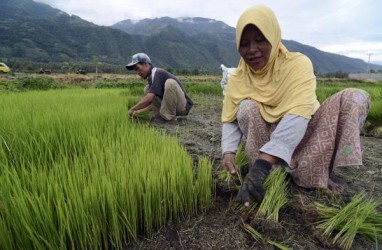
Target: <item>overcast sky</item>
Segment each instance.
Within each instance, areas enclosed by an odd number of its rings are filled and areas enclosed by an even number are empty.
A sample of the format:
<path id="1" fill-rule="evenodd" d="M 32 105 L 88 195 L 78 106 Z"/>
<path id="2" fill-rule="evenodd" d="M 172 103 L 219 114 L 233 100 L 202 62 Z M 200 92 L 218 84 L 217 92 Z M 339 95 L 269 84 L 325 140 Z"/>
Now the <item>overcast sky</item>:
<path id="1" fill-rule="evenodd" d="M 256 4 L 262 4 L 271 7 L 277 16 L 281 27 L 283 39 L 292 40 L 326 51 L 361 59 L 368 62 L 382 65 L 382 0 L 269 0 L 265 1 L 249 0 L 228 1 L 223 0 L 92 0 L 34 0 L 48 4 L 69 14 L 78 16 L 95 24 L 108 26 L 127 19 L 137 20 L 167 16 L 174 18 L 183 17 L 203 17 L 222 21 L 235 28 L 237 19 L 244 10 Z"/>

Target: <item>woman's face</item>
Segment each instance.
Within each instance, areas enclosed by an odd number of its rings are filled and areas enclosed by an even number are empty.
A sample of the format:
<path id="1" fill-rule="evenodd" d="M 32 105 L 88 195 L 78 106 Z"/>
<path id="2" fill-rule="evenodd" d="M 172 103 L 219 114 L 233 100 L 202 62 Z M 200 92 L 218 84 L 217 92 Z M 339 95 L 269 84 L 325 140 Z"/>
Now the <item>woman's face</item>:
<path id="1" fill-rule="evenodd" d="M 239 48 L 239 52 L 241 56 L 244 60 L 252 69 L 257 70 L 261 70 L 267 63 L 270 57 L 272 47 L 260 30 L 254 25 L 247 25 L 244 29 L 241 38 Z"/>

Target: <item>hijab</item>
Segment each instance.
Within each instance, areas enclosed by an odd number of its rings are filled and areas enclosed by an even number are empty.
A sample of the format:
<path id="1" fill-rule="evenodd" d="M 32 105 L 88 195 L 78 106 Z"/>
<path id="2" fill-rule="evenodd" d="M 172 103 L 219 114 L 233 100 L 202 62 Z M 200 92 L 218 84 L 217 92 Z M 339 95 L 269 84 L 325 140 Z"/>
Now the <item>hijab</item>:
<path id="1" fill-rule="evenodd" d="M 281 31 L 277 19 L 272 10 L 264 6 L 255 6 L 245 11 L 238 20 L 236 27 L 236 41 L 238 51 L 243 30 L 248 24 L 253 24 L 261 31 L 272 47 L 270 56 L 266 65 L 261 70 L 255 70 L 248 66 L 241 57 L 237 68 L 228 81 L 227 88 L 222 111 L 222 122 L 231 122 L 235 120 L 240 102 L 246 99 L 251 99 L 255 101 L 264 120 L 270 123 L 278 122 L 285 114 L 292 114 L 304 117 L 310 119 L 319 106 L 319 103 L 316 96 L 316 79 L 311 61 L 304 54 L 289 52 L 285 46 L 281 43 Z"/>

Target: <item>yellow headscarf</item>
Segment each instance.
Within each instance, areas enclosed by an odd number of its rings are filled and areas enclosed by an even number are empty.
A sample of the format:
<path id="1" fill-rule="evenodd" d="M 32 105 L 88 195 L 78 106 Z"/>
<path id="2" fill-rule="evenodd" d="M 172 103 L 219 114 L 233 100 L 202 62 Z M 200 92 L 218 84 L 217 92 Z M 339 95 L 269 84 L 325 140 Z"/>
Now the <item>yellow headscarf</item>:
<path id="1" fill-rule="evenodd" d="M 310 119 L 320 105 L 316 96 L 316 79 L 311 61 L 304 54 L 289 52 L 281 42 L 281 31 L 277 19 L 272 10 L 264 6 L 256 6 L 245 11 L 238 20 L 236 28 L 236 37 L 237 49 L 239 49 L 240 41 L 244 28 L 249 24 L 253 24 L 261 31 L 272 47 L 269 60 L 265 66 L 260 70 L 256 71 L 247 65 L 242 57 L 236 70 L 231 76 L 228 82 L 222 113 L 222 122 L 231 122 L 235 120 L 239 104 L 243 99 L 251 99 L 256 102 L 260 110 L 261 115 L 267 122 L 272 123 L 279 121 L 285 114 L 292 114 L 301 116 Z"/>

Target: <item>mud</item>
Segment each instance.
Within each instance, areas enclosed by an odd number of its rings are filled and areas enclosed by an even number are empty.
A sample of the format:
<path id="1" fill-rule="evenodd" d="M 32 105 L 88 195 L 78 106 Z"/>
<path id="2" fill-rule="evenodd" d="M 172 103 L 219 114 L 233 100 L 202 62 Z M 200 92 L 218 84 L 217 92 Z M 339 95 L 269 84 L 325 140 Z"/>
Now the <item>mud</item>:
<path id="1" fill-rule="evenodd" d="M 333 180 L 343 185 L 345 189 L 343 193 L 339 195 L 328 193 L 321 190 L 306 190 L 298 187 L 291 182 L 289 184 L 288 204 L 279 212 L 279 223 L 272 223 L 255 219 L 252 211 L 244 210 L 234 201 L 235 192 L 226 192 L 218 187 L 216 191 L 216 196 L 212 207 L 203 214 L 179 223 L 170 222 L 158 230 L 150 239 L 143 238 L 126 249 L 278 249 L 267 242 L 271 240 L 280 243 L 291 249 L 340 249 L 339 245 L 333 244 L 333 238 L 325 238 L 316 227 L 316 223 L 319 217 L 313 205 L 315 201 L 329 204 L 335 200 L 349 200 L 355 195 L 362 191 L 368 191 L 373 198 L 380 198 L 382 194 L 382 139 L 362 136 L 363 161 L 364 166 L 340 168 L 335 170 L 332 176 Z M 221 152 L 220 148 L 221 130 L 220 115 L 222 103 L 222 96 L 202 96 L 191 96 L 196 104 L 188 116 L 179 120 L 177 125 L 152 124 L 159 130 L 165 130 L 168 134 L 176 136 L 181 144 L 185 146 L 187 150 L 194 160 L 203 155 L 209 156 L 214 163 L 214 170 L 221 165 Z M 351 249 L 378 249 L 379 245 L 374 241 L 357 235 Z M 262 234 L 262 239 L 256 241 L 242 228 L 243 222 L 248 223 Z"/>

